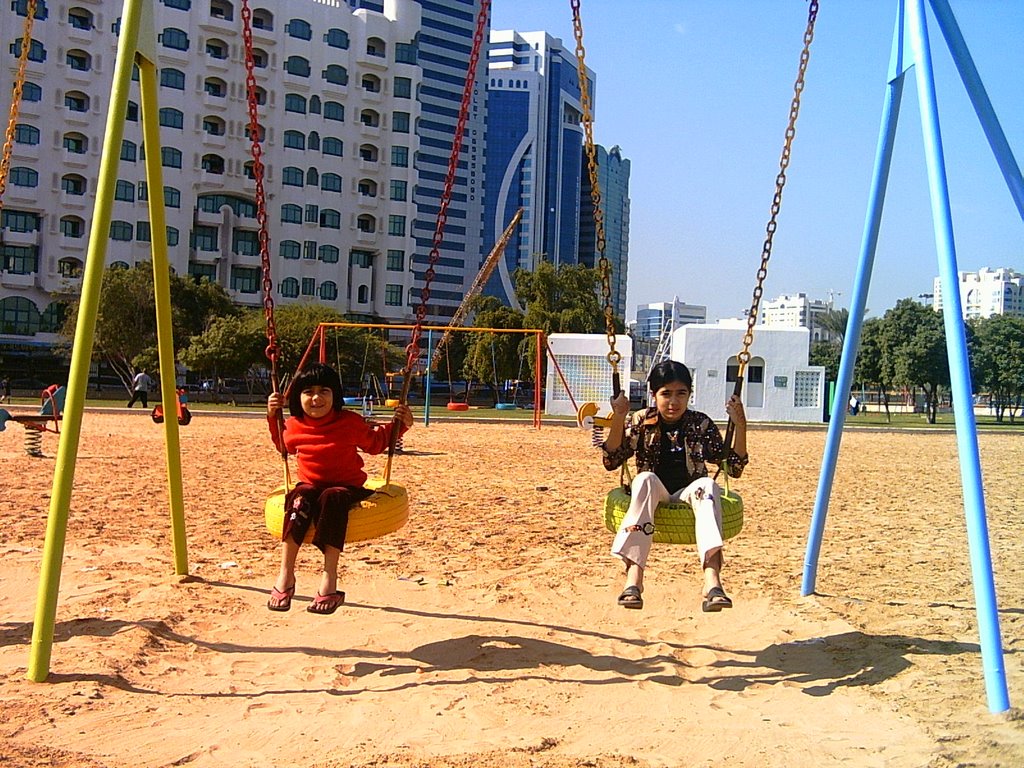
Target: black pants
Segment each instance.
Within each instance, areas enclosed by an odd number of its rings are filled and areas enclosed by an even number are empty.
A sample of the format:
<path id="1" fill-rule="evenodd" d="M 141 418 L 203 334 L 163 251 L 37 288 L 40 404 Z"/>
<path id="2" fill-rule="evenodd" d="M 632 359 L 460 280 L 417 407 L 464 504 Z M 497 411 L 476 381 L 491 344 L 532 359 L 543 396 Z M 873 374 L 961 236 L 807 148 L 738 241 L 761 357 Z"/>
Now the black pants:
<path id="1" fill-rule="evenodd" d="M 339 486 L 322 488 L 306 483 L 299 483 L 285 497 L 285 513 L 282 540 L 289 538 L 299 544 L 303 543 L 310 525 L 314 525 L 315 531 L 312 543 L 323 552 L 328 545 L 343 551 L 350 508 L 372 495 L 373 491 L 365 488 Z"/>
<path id="2" fill-rule="evenodd" d="M 127 402 L 127 407 L 131 407 L 140 399 L 144 408 L 148 408 L 148 392 L 139 390 L 133 391 L 131 399 Z"/>

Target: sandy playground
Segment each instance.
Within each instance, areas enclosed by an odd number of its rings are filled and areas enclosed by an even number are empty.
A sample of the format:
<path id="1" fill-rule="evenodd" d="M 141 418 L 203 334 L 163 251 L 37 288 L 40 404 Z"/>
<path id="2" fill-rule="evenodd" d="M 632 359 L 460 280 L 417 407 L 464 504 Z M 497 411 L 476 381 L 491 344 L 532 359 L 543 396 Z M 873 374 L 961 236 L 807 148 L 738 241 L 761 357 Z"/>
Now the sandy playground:
<path id="1" fill-rule="evenodd" d="M 24 455 L 19 425 L 0 433 L 0 514 L 0 763 L 9 768 L 33 766 L 128 768 L 189 765 L 199 768 L 374 766 L 380 768 L 732 766 L 808 768 L 826 766 L 1024 766 L 1024 539 L 1021 535 L 1024 436 L 984 434 L 980 443 L 1012 711 L 1002 716 L 987 712 L 953 433 L 846 432 L 814 597 L 799 597 L 805 543 L 825 432 L 755 428 L 750 435 L 751 465 L 735 486 L 745 497 L 748 522 L 727 549 L 725 583 L 737 607 L 717 615 L 700 612 L 698 566 L 689 547 L 654 546 L 642 611 L 627 611 L 614 604 L 621 580 L 598 509 L 615 476 L 602 470 L 585 432 L 562 426 L 439 423 L 415 428 L 394 465 L 394 480 L 410 488 L 412 520 L 397 534 L 346 548 L 340 574 L 349 603 L 330 617 L 303 611 L 315 589 L 319 562 L 312 547 L 301 554 L 298 596 L 290 614 L 264 608 L 277 565 L 278 545 L 263 529 L 262 501 L 283 474 L 260 417 L 198 415 L 182 432 L 190 576 L 174 576 L 161 431 L 141 411 L 87 411 L 74 490 L 49 681 L 35 684 L 25 677 L 57 438 L 46 435 L 43 460 Z M 367 462 L 372 475 L 384 462 L 375 456 Z"/>

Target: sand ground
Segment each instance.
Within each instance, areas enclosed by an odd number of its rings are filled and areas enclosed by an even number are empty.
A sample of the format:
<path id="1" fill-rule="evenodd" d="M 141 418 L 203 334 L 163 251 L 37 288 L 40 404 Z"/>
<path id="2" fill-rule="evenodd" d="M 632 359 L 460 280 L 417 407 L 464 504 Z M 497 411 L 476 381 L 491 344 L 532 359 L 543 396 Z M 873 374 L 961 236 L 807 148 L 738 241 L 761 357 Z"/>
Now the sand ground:
<path id="1" fill-rule="evenodd" d="M 303 611 L 317 586 L 318 552 L 303 548 L 296 603 L 288 614 L 265 609 L 280 547 L 263 529 L 262 501 L 283 475 L 262 419 L 200 414 L 181 432 L 189 576 L 174 575 L 162 430 L 139 411 L 90 411 L 85 415 L 66 542 L 49 680 L 38 684 L 25 679 L 57 440 L 47 434 L 42 459 L 25 456 L 19 425 L 0 433 L 0 555 L 0 763 L 13 768 L 44 766 L 101 768 L 296 766 L 454 767 L 811 766 L 1024 766 L 1024 722 L 1019 708 L 993 716 L 986 703 L 955 440 L 953 433 L 846 431 L 842 448 L 814 596 L 799 596 L 807 534 L 825 438 L 824 430 L 752 429 L 750 465 L 735 487 L 745 498 L 746 525 L 727 550 L 726 585 L 737 607 L 719 614 L 701 613 L 696 557 L 687 547 L 655 545 L 641 612 L 616 606 L 621 577 L 599 514 L 603 497 L 617 478 L 602 469 L 586 433 L 568 427 L 453 423 L 417 425 L 394 464 L 393 479 L 410 489 L 412 519 L 396 534 L 345 548 L 340 576 L 349 602 L 331 617 Z M 1024 697 L 1024 546 L 1020 476 L 1024 436 L 983 434 L 980 443 L 1005 665 L 1012 705 Z M 379 474 L 384 459 L 371 456 L 368 471 Z"/>

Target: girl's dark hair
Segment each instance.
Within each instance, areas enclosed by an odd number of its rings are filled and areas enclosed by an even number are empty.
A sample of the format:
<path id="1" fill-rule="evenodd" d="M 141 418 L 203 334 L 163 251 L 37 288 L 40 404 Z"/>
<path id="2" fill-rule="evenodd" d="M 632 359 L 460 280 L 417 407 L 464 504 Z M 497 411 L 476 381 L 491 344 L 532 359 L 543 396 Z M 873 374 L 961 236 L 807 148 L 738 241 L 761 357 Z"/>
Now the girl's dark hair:
<path id="1" fill-rule="evenodd" d="M 293 416 L 300 419 L 305 415 L 301 404 L 301 394 L 304 389 L 313 386 L 319 386 L 331 389 L 333 397 L 333 411 L 342 411 L 344 406 L 343 390 L 339 374 L 330 366 L 317 362 L 306 365 L 294 378 L 288 388 L 288 403 L 289 413 Z"/>
<path id="2" fill-rule="evenodd" d="M 692 391 L 693 387 L 692 376 L 688 368 L 682 363 L 672 360 L 666 360 L 657 364 L 652 368 L 648 377 L 648 382 L 651 393 L 656 393 L 663 387 L 672 382 L 681 382 Z"/>

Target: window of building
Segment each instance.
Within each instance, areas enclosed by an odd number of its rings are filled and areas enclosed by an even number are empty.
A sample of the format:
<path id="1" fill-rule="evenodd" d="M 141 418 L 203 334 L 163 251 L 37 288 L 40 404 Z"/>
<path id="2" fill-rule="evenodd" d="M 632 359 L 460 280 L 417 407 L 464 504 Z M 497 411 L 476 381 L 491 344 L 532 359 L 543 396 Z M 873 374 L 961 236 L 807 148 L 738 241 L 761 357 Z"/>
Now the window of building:
<path id="1" fill-rule="evenodd" d="M 205 53 L 212 58 L 225 61 L 228 57 L 228 46 L 226 42 L 218 39 L 208 39 L 205 45 Z"/>
<path id="2" fill-rule="evenodd" d="M 284 147 L 289 148 L 303 150 L 305 149 L 305 135 L 298 131 L 290 130 L 286 130 L 284 134 Z"/>
<path id="3" fill-rule="evenodd" d="M 359 249 L 350 250 L 349 262 L 350 266 L 367 269 L 372 268 L 373 260 L 373 255 L 371 252 Z"/>
<path id="4" fill-rule="evenodd" d="M 14 139 L 16 143 L 28 145 L 38 145 L 40 138 L 40 130 L 34 126 L 22 123 L 18 123 L 15 128 Z"/>
<path id="5" fill-rule="evenodd" d="M 187 11 L 191 9 L 191 0 L 162 0 L 165 6 L 169 8 Z"/>
<path id="6" fill-rule="evenodd" d="M 410 133 L 410 113 L 406 112 L 399 112 L 397 111 L 392 114 L 392 131 L 399 133 Z"/>
<path id="7" fill-rule="evenodd" d="M 324 36 L 324 41 L 328 46 L 343 49 L 349 48 L 349 34 L 342 29 L 332 28 Z"/>
<path id="8" fill-rule="evenodd" d="M 292 37 L 304 40 L 311 40 L 312 36 L 312 29 L 309 23 L 302 19 L 293 18 L 286 24 L 285 29 L 286 34 Z"/>
<path id="9" fill-rule="evenodd" d="M 0 263 L 5 271 L 14 274 L 32 274 L 38 272 L 38 246 L 20 246 L 5 244 L 0 244 Z M 8 302 L 12 301 L 14 297 L 4 300 Z M 20 299 L 23 297 L 15 297 Z"/>
<path id="10" fill-rule="evenodd" d="M 19 296 L 12 296 L 0 301 L 0 332 L 15 335 L 32 336 L 39 330 L 40 318 L 36 305 L 30 300 Z M 21 264 L 24 257 L 13 257 L 9 254 L 10 248 L 4 246 L 3 251 L 5 269 L 7 264 Z M 38 270 L 34 268 L 30 270 L 7 270 L 16 274 L 32 274 Z"/>
<path id="11" fill-rule="evenodd" d="M 289 298 L 295 298 L 299 296 L 299 283 L 297 279 L 293 277 L 287 277 L 280 281 L 279 291 L 282 296 Z"/>
<path id="12" fill-rule="evenodd" d="M 32 40 L 29 46 L 28 60 L 40 63 L 45 61 L 46 57 L 46 52 L 44 46 L 37 40 Z M 10 51 L 15 58 L 20 57 L 22 49 L 22 39 L 20 38 L 10 45 Z"/>
<path id="13" fill-rule="evenodd" d="M 316 187 L 319 183 L 319 173 L 316 168 L 311 168 L 307 169 L 306 178 L 306 185 Z"/>
<path id="14" fill-rule="evenodd" d="M 363 304 L 368 303 L 369 299 L 369 288 L 365 285 L 360 285 L 357 290 L 357 303 Z"/>
<path id="15" fill-rule="evenodd" d="M 322 146 L 322 152 L 324 155 L 341 157 L 343 154 L 343 143 L 341 140 L 334 137 L 327 137 L 323 139 Z"/>
<path id="16" fill-rule="evenodd" d="M 282 184 L 285 185 L 301 187 L 304 186 L 304 174 L 301 168 L 294 167 L 285 167 L 282 172 Z"/>
<path id="17" fill-rule="evenodd" d="M 214 98 L 223 98 L 226 96 L 227 88 L 225 81 L 218 78 L 211 78 L 213 77 L 204 79 L 204 92 Z"/>
<path id="18" fill-rule="evenodd" d="M 233 7 L 231 3 L 226 0 L 211 0 L 210 5 L 210 17 L 225 21 L 233 21 Z"/>
<path id="19" fill-rule="evenodd" d="M 267 93 L 266 89 L 261 86 L 257 86 L 256 91 L 256 101 L 258 105 L 265 106 L 267 103 Z"/>
<path id="20" fill-rule="evenodd" d="M 42 88 L 36 84 L 31 82 L 25 82 L 23 86 L 22 99 L 25 102 L 38 102 L 42 100 Z"/>
<path id="21" fill-rule="evenodd" d="M 85 154 L 88 148 L 88 140 L 84 135 L 77 133 L 69 133 L 64 135 L 62 142 L 65 150 L 74 154 Z"/>
<path id="22" fill-rule="evenodd" d="M 184 90 L 185 84 L 185 75 L 182 71 L 172 68 L 163 68 L 160 72 L 160 85 L 164 87 L 180 90 Z"/>
<path id="23" fill-rule="evenodd" d="M 314 204 L 307 204 L 305 207 L 305 223 L 319 224 L 319 206 Z"/>
<path id="24" fill-rule="evenodd" d="M 139 118 L 139 109 L 138 104 L 130 100 L 127 103 L 125 117 L 126 121 L 138 122 Z"/>
<path id="25" fill-rule="evenodd" d="M 309 77 L 311 70 L 309 61 L 301 56 L 293 55 L 286 60 L 284 69 L 290 74 L 303 77 Z"/>
<path id="26" fill-rule="evenodd" d="M 210 153 L 202 156 L 201 163 L 201 167 L 204 172 L 212 174 L 221 175 L 224 173 L 225 167 L 224 159 L 219 155 Z"/>
<path id="27" fill-rule="evenodd" d="M 81 277 L 84 265 L 81 260 L 71 257 L 66 257 L 58 260 L 58 273 L 61 277 L 70 278 L 76 278 Z"/>
<path id="28" fill-rule="evenodd" d="M 256 9 L 252 15 L 252 24 L 254 28 L 266 31 L 271 31 L 274 29 L 273 14 L 265 9 Z"/>
<path id="29" fill-rule="evenodd" d="M 365 144 L 361 146 L 360 145 L 359 154 L 360 159 L 369 162 L 377 162 L 378 158 L 378 150 L 376 146 L 369 144 Z"/>
<path id="30" fill-rule="evenodd" d="M 360 179 L 357 185 L 357 191 L 361 196 L 370 197 L 377 197 L 377 185 L 375 181 L 371 179 Z"/>
<path id="31" fill-rule="evenodd" d="M 224 120 L 216 116 L 205 116 L 202 121 L 203 131 L 208 134 L 214 136 L 223 136 L 226 132 L 226 124 Z"/>
<path id="32" fill-rule="evenodd" d="M 371 74 L 362 75 L 361 82 L 361 87 L 366 91 L 370 93 L 381 93 L 382 81 L 378 76 Z"/>
<path id="33" fill-rule="evenodd" d="M 408 167 L 408 147 L 402 146 L 392 146 L 391 151 L 391 165 L 395 167 Z"/>
<path id="34" fill-rule="evenodd" d="M 161 163 L 163 167 L 178 168 L 182 168 L 182 155 L 181 151 L 173 147 L 161 146 Z"/>
<path id="35" fill-rule="evenodd" d="M 193 246 L 197 251 L 215 252 L 219 250 L 218 245 L 218 227 L 202 225 L 198 225 L 193 229 L 191 237 Z"/>
<path id="36" fill-rule="evenodd" d="M 113 220 L 110 226 L 110 238 L 116 241 L 131 241 L 133 238 L 133 226 L 130 222 L 119 220 Z"/>
<path id="37" fill-rule="evenodd" d="M 239 292 L 247 294 L 254 294 L 258 292 L 260 285 L 261 269 L 254 267 L 232 266 L 230 280 L 230 288 Z"/>
<path id="38" fill-rule="evenodd" d="M 401 77 L 395 77 L 393 80 L 393 95 L 397 98 L 411 98 L 412 92 L 412 82 L 411 78 Z"/>
<path id="39" fill-rule="evenodd" d="M 336 283 L 332 281 L 325 281 L 321 283 L 319 290 L 319 296 L 321 300 L 333 301 L 337 299 L 338 295 L 338 289 Z"/>
<path id="40" fill-rule="evenodd" d="M 91 68 L 91 56 L 84 51 L 77 49 L 71 49 L 66 54 L 66 63 L 71 70 L 82 71 L 89 71 Z"/>
<path id="41" fill-rule="evenodd" d="M 326 173 L 321 176 L 320 184 L 321 190 L 332 192 L 342 192 L 342 178 L 340 175 L 333 173 Z"/>
<path id="42" fill-rule="evenodd" d="M 375 110 L 369 109 L 363 109 L 360 113 L 359 118 L 362 125 L 369 127 L 378 127 L 380 123 L 380 119 L 379 115 Z"/>
<path id="43" fill-rule="evenodd" d="M 309 110 L 310 114 L 321 114 L 321 100 L 319 96 L 314 95 L 310 97 L 309 104 Z"/>
<path id="44" fill-rule="evenodd" d="M 57 301 L 49 303 L 40 316 L 40 331 L 46 333 L 58 333 L 64 324 L 67 311 L 67 303 Z M 61 271 L 62 275 L 73 278 L 82 277 L 83 265 L 80 260 L 69 257 L 61 260 L 58 264 L 59 269 L 68 271 Z"/>
<path id="45" fill-rule="evenodd" d="M 166 240 L 169 247 L 178 246 L 180 234 L 178 229 L 171 226 L 166 226 Z"/>
<path id="46" fill-rule="evenodd" d="M 144 201 L 148 200 L 148 186 L 146 181 L 140 181 L 138 185 L 138 201 Z"/>
<path id="47" fill-rule="evenodd" d="M 70 91 L 65 94 L 64 101 L 65 107 L 71 111 L 81 113 L 88 112 L 89 106 L 89 97 L 84 93 L 77 91 Z"/>
<path id="48" fill-rule="evenodd" d="M 137 241 L 144 242 L 151 242 L 151 226 L 149 221 L 144 220 L 136 221 L 135 235 Z"/>
<path id="49" fill-rule="evenodd" d="M 327 101 L 323 103 L 323 116 L 325 120 L 332 120 L 342 122 L 344 121 L 344 105 L 338 102 L 332 101 Z"/>
<path id="50" fill-rule="evenodd" d="M 304 277 L 301 282 L 301 293 L 305 296 L 311 296 L 315 295 L 315 282 L 314 278 Z"/>
<path id="51" fill-rule="evenodd" d="M 357 228 L 360 232 L 367 233 L 374 233 L 376 230 L 376 221 L 374 217 L 368 214 L 362 214 L 357 219 Z"/>
<path id="52" fill-rule="evenodd" d="M 315 131 L 311 131 L 308 136 L 308 150 L 315 151 L 320 149 L 320 138 L 319 133 Z"/>
<path id="53" fill-rule="evenodd" d="M 237 254 L 246 255 L 257 255 L 259 252 L 259 234 L 257 231 L 234 228 L 232 231 L 232 251 Z"/>
<path id="54" fill-rule="evenodd" d="M 385 287 L 385 304 L 388 306 L 401 306 L 403 303 L 403 286 L 399 284 L 387 284 Z"/>
<path id="55" fill-rule="evenodd" d="M 417 53 L 415 44 L 405 43 L 396 43 L 395 48 L 395 59 L 396 63 L 417 64 Z"/>
<path id="56" fill-rule="evenodd" d="M 405 267 L 405 251 L 397 249 L 388 249 L 386 259 L 386 271 L 404 271 Z"/>
<path id="57" fill-rule="evenodd" d="M 285 111 L 306 114 L 307 110 L 307 99 L 303 96 L 299 94 L 290 93 L 285 95 Z"/>
<path id="58" fill-rule="evenodd" d="M 179 129 L 183 129 L 183 112 L 177 109 L 169 107 L 164 107 L 159 110 L 159 124 L 164 127 Z"/>
<path id="59" fill-rule="evenodd" d="M 115 200 L 130 202 L 135 202 L 135 186 L 133 182 L 120 179 L 115 183 Z"/>
<path id="60" fill-rule="evenodd" d="M 403 180 L 391 180 L 389 187 L 389 196 L 392 201 L 407 201 L 407 182 Z"/>
<path id="61" fill-rule="evenodd" d="M 258 137 L 261 142 L 265 141 L 266 137 L 266 127 L 263 125 L 258 125 Z M 247 123 L 244 128 L 244 135 L 245 139 L 250 140 L 252 135 L 251 126 Z"/>
<path id="62" fill-rule="evenodd" d="M 135 162 L 137 158 L 137 146 L 132 142 L 128 140 L 122 140 L 120 159 L 126 161 Z"/>
<path id="63" fill-rule="evenodd" d="M 267 68 L 269 64 L 269 54 L 265 51 L 255 47 L 252 52 L 253 63 L 255 68 L 260 69 Z"/>
<path id="64" fill-rule="evenodd" d="M 281 208 L 281 223 L 302 223 L 302 210 L 300 206 L 293 204 L 284 204 Z"/>
<path id="65" fill-rule="evenodd" d="M 68 21 L 69 25 L 78 30 L 87 31 L 93 29 L 93 14 L 89 11 L 83 8 L 78 7 L 74 7 L 68 10 Z"/>
<path id="66" fill-rule="evenodd" d="M 322 73 L 323 79 L 330 83 L 344 86 L 348 84 L 348 73 L 346 68 L 340 65 L 328 65 Z"/>
<path id="67" fill-rule="evenodd" d="M 38 173 L 34 169 L 27 167 L 12 167 L 9 172 L 11 183 L 16 186 L 35 188 L 38 184 Z"/>
<path id="68" fill-rule="evenodd" d="M 172 28 L 165 28 L 158 38 L 164 47 L 170 48 L 176 50 L 187 51 L 189 48 L 189 41 L 187 33 L 181 29 L 170 27 Z"/>
<path id="69" fill-rule="evenodd" d="M 176 188 L 169 186 L 164 186 L 164 203 L 166 207 L 173 208 L 181 208 L 181 192 Z"/>
<path id="70" fill-rule="evenodd" d="M 68 174 L 62 177 L 61 184 L 61 188 L 66 194 L 76 196 L 83 196 L 87 188 L 87 183 L 85 178 L 76 174 Z"/>
<path id="71" fill-rule="evenodd" d="M 401 215 L 389 215 L 388 220 L 388 235 L 404 236 L 406 228 L 406 217 Z"/>
<path id="72" fill-rule="evenodd" d="M 340 229 L 341 220 L 341 216 L 339 211 L 332 209 L 324 209 L 320 211 L 319 221 L 319 225 L 324 228 Z"/>
<path id="73" fill-rule="evenodd" d="M 215 264 L 208 264 L 190 260 L 188 267 L 188 273 L 198 284 L 205 280 L 211 283 L 216 283 L 217 268 Z"/>
<path id="74" fill-rule="evenodd" d="M 28 0 L 12 0 L 11 5 L 12 10 L 19 16 L 23 17 L 27 17 L 28 13 Z M 48 18 L 48 8 L 45 0 L 39 0 L 36 5 L 34 15 L 34 19 L 39 20 L 44 20 Z"/>
<path id="75" fill-rule="evenodd" d="M 27 232 L 38 231 L 40 219 L 39 214 L 9 209 L 3 209 L 0 213 L 0 227 L 7 229 L 13 232 Z"/>
<path id="76" fill-rule="evenodd" d="M 332 245 L 323 245 L 319 247 L 317 259 L 325 263 L 337 263 L 340 259 L 340 249 Z"/>

